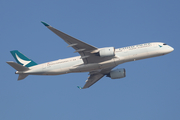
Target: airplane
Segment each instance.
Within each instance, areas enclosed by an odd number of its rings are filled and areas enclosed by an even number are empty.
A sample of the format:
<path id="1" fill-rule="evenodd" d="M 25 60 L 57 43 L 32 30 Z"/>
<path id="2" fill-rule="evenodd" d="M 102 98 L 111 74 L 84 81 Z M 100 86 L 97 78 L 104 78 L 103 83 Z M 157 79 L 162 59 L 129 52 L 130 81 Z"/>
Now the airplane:
<path id="1" fill-rule="evenodd" d="M 90 75 L 86 81 L 85 85 L 82 87 L 77 86 L 78 88 L 83 89 L 88 88 L 91 86 L 103 77 L 106 76 L 111 78 L 112 79 L 118 79 L 126 77 L 126 71 L 124 68 L 112 69 L 114 68 L 120 64 L 127 62 L 139 60 L 148 58 L 155 57 L 167 54 L 173 51 L 175 49 L 174 48 L 164 43 L 160 42 L 155 42 L 147 43 L 136 45 L 124 47 L 115 49 L 114 47 L 110 47 L 98 48 L 79 40 L 64 33 L 54 28 L 48 24 L 42 21 L 40 22 L 43 24 L 49 29 L 65 41 L 68 45 L 68 47 L 71 47 L 75 49 L 74 53 L 78 52 L 81 55 L 79 56 L 63 59 L 61 59 L 40 64 L 35 63 L 35 62 L 27 57 L 17 50 L 10 51 L 13 57 L 15 58 L 16 62 L 8 61 L 7 63 L 15 69 L 18 70 L 14 73 L 19 75 L 18 80 L 21 80 L 25 78 L 29 75 L 58 75 L 70 73 L 89 72 L 89 76 Z"/>

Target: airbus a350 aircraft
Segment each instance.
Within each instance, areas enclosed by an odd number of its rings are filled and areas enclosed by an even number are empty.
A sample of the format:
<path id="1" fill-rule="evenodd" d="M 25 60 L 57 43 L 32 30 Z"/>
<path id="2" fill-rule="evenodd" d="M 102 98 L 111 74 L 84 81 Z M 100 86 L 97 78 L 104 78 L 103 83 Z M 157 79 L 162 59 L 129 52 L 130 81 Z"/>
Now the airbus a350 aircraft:
<path id="1" fill-rule="evenodd" d="M 112 70 L 114 68 L 120 64 L 127 62 L 143 59 L 148 58 L 164 55 L 169 53 L 173 51 L 174 49 L 168 45 L 164 43 L 160 42 L 145 43 L 143 44 L 135 45 L 116 49 L 113 47 L 98 48 L 81 41 L 66 34 L 56 29 L 44 22 L 42 22 L 45 26 L 53 32 L 64 40 L 68 45 L 68 47 L 72 47 L 76 50 L 74 51 L 77 52 L 81 55 L 75 57 L 63 59 L 58 60 L 40 64 L 35 63 L 34 61 L 28 58 L 21 53 L 17 50 L 15 50 L 11 51 L 11 53 L 17 62 L 18 63 L 12 62 L 6 62 L 16 70 L 18 70 L 14 73 L 19 74 L 18 80 L 21 80 L 25 78 L 29 75 L 58 75 L 70 73 L 87 72 L 89 72 L 89 76 L 83 88 L 82 89 L 88 88 L 103 77 L 106 76 L 111 78 L 112 79 L 118 79 L 123 78 L 126 76 L 126 72 L 124 68 Z"/>

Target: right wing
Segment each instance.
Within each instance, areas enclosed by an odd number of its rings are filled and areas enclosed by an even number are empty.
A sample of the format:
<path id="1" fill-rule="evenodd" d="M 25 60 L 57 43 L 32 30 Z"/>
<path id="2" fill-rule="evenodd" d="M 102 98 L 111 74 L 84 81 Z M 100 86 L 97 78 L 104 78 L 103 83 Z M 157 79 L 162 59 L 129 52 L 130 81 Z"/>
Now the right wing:
<path id="1" fill-rule="evenodd" d="M 102 61 L 103 58 L 100 57 L 95 55 L 96 54 L 92 54 L 97 51 L 98 53 L 98 48 L 95 47 L 84 42 L 79 40 L 64 33 L 56 29 L 44 22 L 42 22 L 45 26 L 61 38 L 70 46 L 67 47 L 72 47 L 76 50 L 74 51 L 77 52 L 81 55 L 81 58 L 85 64 L 92 63 L 94 63 Z"/>

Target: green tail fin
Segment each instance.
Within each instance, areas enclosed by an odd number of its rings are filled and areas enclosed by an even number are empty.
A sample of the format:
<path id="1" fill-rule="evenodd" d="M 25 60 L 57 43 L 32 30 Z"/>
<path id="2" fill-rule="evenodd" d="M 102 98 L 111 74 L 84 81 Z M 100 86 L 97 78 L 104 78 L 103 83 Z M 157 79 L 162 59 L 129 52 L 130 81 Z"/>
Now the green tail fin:
<path id="1" fill-rule="evenodd" d="M 36 63 L 32 60 L 28 58 L 17 50 L 12 50 L 14 51 L 10 51 L 13 56 L 17 62 L 17 63 L 26 67 L 29 67 L 37 65 L 37 63 Z"/>

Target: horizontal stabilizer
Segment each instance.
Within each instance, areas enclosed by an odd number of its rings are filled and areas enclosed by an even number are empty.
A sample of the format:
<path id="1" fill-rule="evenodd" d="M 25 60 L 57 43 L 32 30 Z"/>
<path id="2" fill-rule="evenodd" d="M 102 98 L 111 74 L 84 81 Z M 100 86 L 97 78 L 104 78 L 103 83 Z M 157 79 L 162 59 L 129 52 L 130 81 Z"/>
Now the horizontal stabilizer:
<path id="1" fill-rule="evenodd" d="M 21 80 L 27 77 L 29 75 L 25 74 L 19 74 L 18 80 Z"/>
<path id="2" fill-rule="evenodd" d="M 30 69 L 26 67 L 14 62 L 10 61 L 6 63 L 8 63 L 8 64 L 18 71 L 25 71 Z"/>

